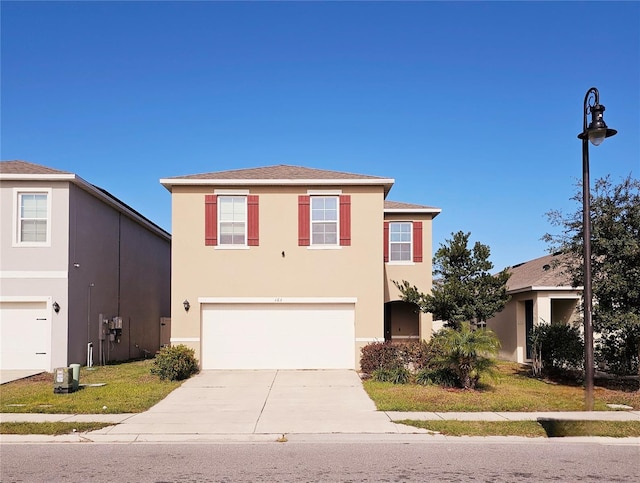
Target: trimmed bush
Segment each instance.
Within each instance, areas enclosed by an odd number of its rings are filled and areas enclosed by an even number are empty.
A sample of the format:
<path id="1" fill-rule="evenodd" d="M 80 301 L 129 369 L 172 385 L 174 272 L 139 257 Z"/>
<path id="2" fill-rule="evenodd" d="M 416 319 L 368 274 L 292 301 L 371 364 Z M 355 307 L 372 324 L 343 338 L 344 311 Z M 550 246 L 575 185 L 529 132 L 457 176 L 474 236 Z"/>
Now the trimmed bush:
<path id="1" fill-rule="evenodd" d="M 360 365 L 362 372 L 372 375 L 376 370 L 383 369 L 393 369 L 404 366 L 404 362 L 402 356 L 399 346 L 388 342 L 376 342 L 368 344 L 361 348 L 361 356 Z"/>
<path id="2" fill-rule="evenodd" d="M 156 356 L 151 371 L 152 374 L 159 376 L 161 380 L 167 380 L 174 381 L 187 379 L 198 372 L 198 363 L 196 359 L 194 350 L 182 344 L 181 345 L 166 347 L 162 348 Z"/>

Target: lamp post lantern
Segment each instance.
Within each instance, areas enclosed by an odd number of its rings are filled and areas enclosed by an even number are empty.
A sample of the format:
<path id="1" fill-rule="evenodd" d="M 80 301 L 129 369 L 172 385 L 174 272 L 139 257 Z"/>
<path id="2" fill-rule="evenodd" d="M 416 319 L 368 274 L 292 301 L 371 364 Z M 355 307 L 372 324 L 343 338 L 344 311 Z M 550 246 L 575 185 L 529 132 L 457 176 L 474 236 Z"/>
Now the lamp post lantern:
<path id="1" fill-rule="evenodd" d="M 593 396 L 594 380 L 594 359 L 592 309 L 593 296 L 592 291 L 591 258 L 591 232 L 590 199 L 589 160 L 589 141 L 595 146 L 599 145 L 608 137 L 614 136 L 618 132 L 613 129 L 609 129 L 605 123 L 603 117 L 605 106 L 599 103 L 599 90 L 593 86 L 587 92 L 584 99 L 583 118 L 583 130 L 577 137 L 582 140 L 583 196 L 583 302 L 584 324 L 585 360 L 585 409 L 589 411 L 593 410 L 594 404 Z M 591 113 L 591 122 L 587 126 L 587 117 Z"/>

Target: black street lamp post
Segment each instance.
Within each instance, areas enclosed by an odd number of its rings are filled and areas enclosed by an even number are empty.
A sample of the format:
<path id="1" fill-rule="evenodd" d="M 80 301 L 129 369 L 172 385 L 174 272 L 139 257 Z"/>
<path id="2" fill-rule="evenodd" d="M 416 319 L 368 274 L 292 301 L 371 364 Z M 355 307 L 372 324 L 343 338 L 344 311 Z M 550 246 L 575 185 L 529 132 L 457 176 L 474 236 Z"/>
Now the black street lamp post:
<path id="1" fill-rule="evenodd" d="M 591 234 L 590 201 L 589 158 L 589 140 L 595 146 L 599 145 L 608 137 L 615 135 L 618 131 L 607 128 L 603 118 L 605 107 L 599 103 L 599 91 L 593 86 L 587 92 L 585 96 L 583 114 L 583 130 L 577 137 L 582 140 L 583 186 L 583 298 L 584 324 L 585 360 L 585 404 L 587 412 L 593 410 L 594 404 L 593 394 L 594 382 L 594 357 L 592 311 L 592 304 L 593 300 L 592 289 L 591 260 Z M 591 123 L 587 126 L 587 116 L 591 114 Z"/>

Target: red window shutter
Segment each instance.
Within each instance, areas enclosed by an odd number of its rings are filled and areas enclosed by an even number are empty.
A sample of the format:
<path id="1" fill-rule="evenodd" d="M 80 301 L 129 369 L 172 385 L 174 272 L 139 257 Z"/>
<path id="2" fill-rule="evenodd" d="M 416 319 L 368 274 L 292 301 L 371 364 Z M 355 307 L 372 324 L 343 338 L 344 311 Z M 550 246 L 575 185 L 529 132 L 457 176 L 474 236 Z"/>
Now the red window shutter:
<path id="1" fill-rule="evenodd" d="M 247 214 L 248 220 L 248 227 L 247 238 L 248 246 L 259 246 L 259 203 L 257 195 L 247 195 L 247 205 L 248 209 Z"/>
<path id="2" fill-rule="evenodd" d="M 389 222 L 384 222 L 384 229 L 383 242 L 384 246 L 383 248 L 384 258 L 384 262 L 388 262 L 389 260 Z"/>
<path id="3" fill-rule="evenodd" d="M 298 242 L 299 246 L 310 246 L 310 196 L 306 195 L 300 195 L 298 198 Z"/>
<path id="4" fill-rule="evenodd" d="M 205 195 L 205 245 L 209 246 L 213 246 L 217 245 L 217 195 Z"/>
<path id="5" fill-rule="evenodd" d="M 351 246 L 351 206 L 350 195 L 340 195 L 340 246 Z"/>
<path id="6" fill-rule="evenodd" d="M 423 251 L 422 222 L 417 222 L 413 222 L 413 262 L 423 262 Z"/>

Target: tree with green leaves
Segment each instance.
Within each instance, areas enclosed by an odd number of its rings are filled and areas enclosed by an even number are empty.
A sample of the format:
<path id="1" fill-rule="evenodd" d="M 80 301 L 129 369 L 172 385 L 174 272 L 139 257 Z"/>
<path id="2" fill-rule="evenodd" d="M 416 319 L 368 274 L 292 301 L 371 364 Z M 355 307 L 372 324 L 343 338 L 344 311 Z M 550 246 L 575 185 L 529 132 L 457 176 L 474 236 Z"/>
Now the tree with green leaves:
<path id="1" fill-rule="evenodd" d="M 614 372 L 622 374 L 640 373 L 640 261 L 640 181 L 629 175 L 619 184 L 612 183 L 609 176 L 596 181 L 591 196 L 591 261 L 593 301 L 593 329 L 600 334 L 597 357 Z M 576 192 L 571 199 L 579 203 L 580 208 L 568 216 L 560 211 L 551 211 L 546 215 L 553 226 L 563 227 L 560 234 L 547 234 L 542 238 L 551 245 L 551 251 L 561 251 L 570 255 L 563 268 L 571 277 L 575 286 L 583 285 L 583 242 L 582 187 L 578 182 Z"/>
<path id="2" fill-rule="evenodd" d="M 433 261 L 434 267 L 434 283 L 430 294 L 421 293 L 418 288 L 405 281 L 394 283 L 401 293 L 403 301 L 415 303 L 421 311 L 431 313 L 435 319 L 445 321 L 445 326 L 459 330 L 464 322 L 470 322 L 479 327 L 486 326 L 486 321 L 504 308 L 509 299 L 506 287 L 510 275 L 506 269 L 495 275 L 490 273 L 494 266 L 489 260 L 490 248 L 477 241 L 471 250 L 468 246 L 470 234 L 460 231 L 452 234 L 453 238 L 449 240 L 436 251 Z"/>

